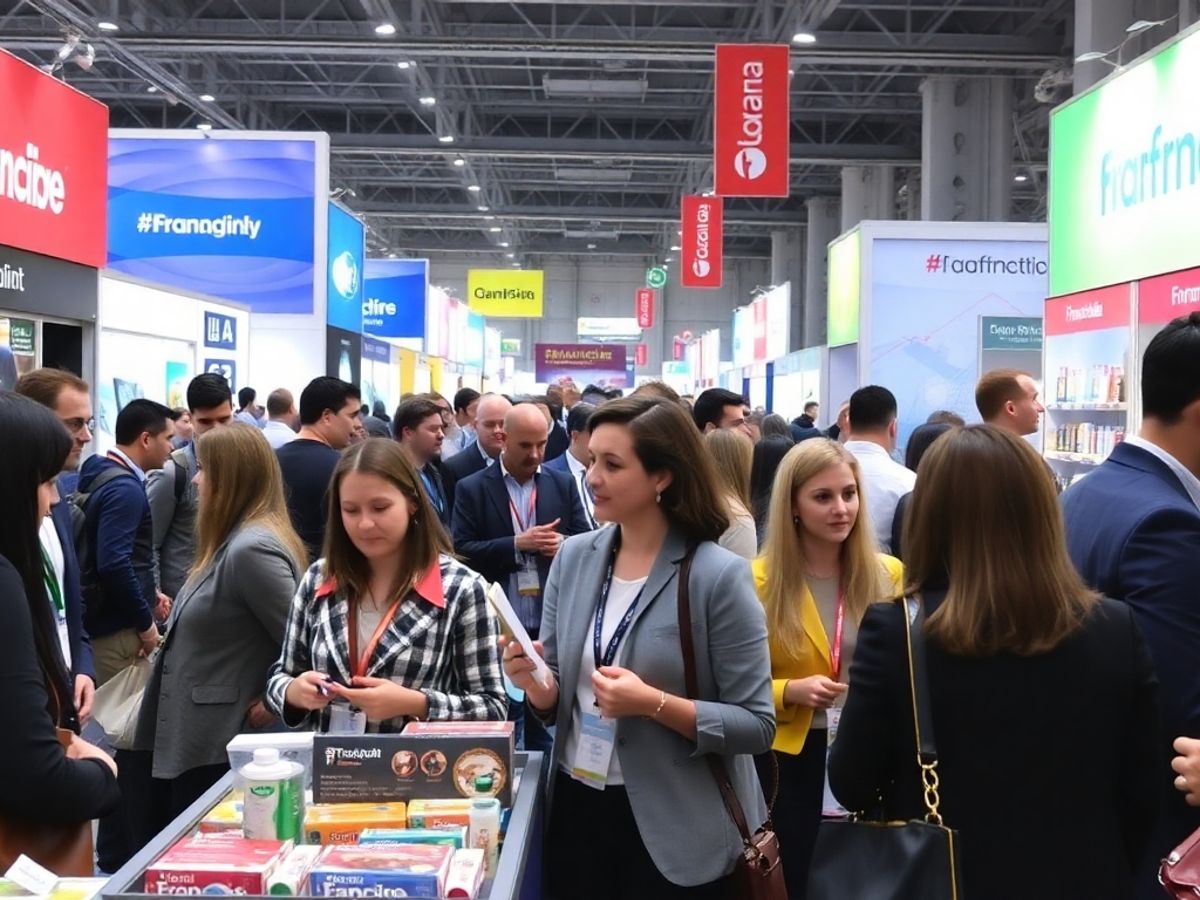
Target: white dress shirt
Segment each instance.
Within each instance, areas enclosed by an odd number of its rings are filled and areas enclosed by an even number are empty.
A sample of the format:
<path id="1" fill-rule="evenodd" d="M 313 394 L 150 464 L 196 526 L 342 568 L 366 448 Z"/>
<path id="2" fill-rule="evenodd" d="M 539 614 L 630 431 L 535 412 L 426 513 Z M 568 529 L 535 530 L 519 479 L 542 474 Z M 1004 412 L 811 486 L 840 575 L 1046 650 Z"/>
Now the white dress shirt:
<path id="1" fill-rule="evenodd" d="M 1171 454 L 1157 445 L 1139 436 L 1132 436 L 1125 439 L 1126 443 L 1144 450 L 1156 457 L 1166 464 L 1179 479 L 1194 504 L 1200 509 L 1200 479 Z"/>
<path id="2" fill-rule="evenodd" d="M 43 519 L 39 532 L 40 543 L 49 560 L 60 591 L 60 595 L 65 603 L 66 590 L 65 583 L 65 563 L 62 545 L 53 521 L 49 515 Z M 71 671 L 72 663 L 69 635 L 66 624 L 65 613 L 60 614 L 47 589 L 47 596 L 50 600 L 52 613 L 56 626 L 64 662 L 67 670 Z"/>
<path id="3" fill-rule="evenodd" d="M 914 490 L 916 474 L 894 460 L 882 446 L 870 441 L 848 440 L 844 446 L 857 460 L 860 467 L 867 504 L 867 509 L 881 552 L 890 552 L 890 538 L 897 505 L 901 497 Z"/>
<path id="4" fill-rule="evenodd" d="M 594 500 L 585 482 L 587 469 L 568 449 L 565 455 L 572 479 L 575 483 L 577 491 L 586 514 L 590 528 L 594 530 L 598 525 L 594 515 Z"/>
<path id="5" fill-rule="evenodd" d="M 277 450 L 282 446 L 296 439 L 298 435 L 286 423 L 275 420 L 269 420 L 263 427 L 263 433 L 272 449 Z"/>

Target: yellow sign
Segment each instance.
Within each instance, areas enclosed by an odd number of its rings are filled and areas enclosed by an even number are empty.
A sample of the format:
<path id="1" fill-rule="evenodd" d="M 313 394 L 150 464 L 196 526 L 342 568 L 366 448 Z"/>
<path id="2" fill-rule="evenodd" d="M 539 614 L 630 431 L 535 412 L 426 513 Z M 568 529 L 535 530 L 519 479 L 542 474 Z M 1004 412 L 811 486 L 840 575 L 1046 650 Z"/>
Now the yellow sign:
<path id="1" fill-rule="evenodd" d="M 487 317 L 510 318 L 541 318 L 543 311 L 544 271 L 540 270 L 486 270 L 474 269 L 468 271 L 468 301 L 470 309 Z"/>

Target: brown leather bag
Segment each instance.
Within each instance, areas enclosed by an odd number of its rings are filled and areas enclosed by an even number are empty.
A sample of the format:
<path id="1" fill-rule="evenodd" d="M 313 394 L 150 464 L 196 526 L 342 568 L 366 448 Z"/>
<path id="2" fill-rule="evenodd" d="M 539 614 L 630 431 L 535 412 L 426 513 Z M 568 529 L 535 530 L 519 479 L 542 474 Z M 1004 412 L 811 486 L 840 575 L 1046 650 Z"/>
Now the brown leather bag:
<path id="1" fill-rule="evenodd" d="M 728 896 L 733 900 L 788 900 L 780 856 L 779 842 L 769 819 L 761 828 L 751 834 L 739 799 L 734 791 L 724 759 L 714 754 L 707 754 L 705 758 L 716 781 L 727 810 L 742 837 L 743 850 L 728 880 Z M 695 551 L 693 546 L 682 562 L 679 574 L 678 603 L 678 617 L 687 695 L 688 699 L 698 699 L 698 685 L 690 608 L 690 573 Z M 773 760 L 775 785 L 771 792 L 773 805 L 778 779 L 777 761 Z"/>
<path id="2" fill-rule="evenodd" d="M 95 873 L 93 854 L 92 827 L 90 821 L 68 824 L 49 824 L 24 821 L 0 813 L 0 871 L 6 871 L 22 853 L 55 874 L 64 877 L 93 877 Z M 58 740 L 65 750 L 70 745 L 73 733 L 66 729 L 58 728 Z"/>

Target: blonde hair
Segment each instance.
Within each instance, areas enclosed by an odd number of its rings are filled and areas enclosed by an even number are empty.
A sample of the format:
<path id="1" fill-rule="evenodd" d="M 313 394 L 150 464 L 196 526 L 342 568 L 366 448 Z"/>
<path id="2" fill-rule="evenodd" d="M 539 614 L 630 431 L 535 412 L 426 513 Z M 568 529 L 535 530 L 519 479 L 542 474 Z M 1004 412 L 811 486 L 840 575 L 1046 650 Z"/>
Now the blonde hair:
<path id="1" fill-rule="evenodd" d="M 195 442 L 197 461 L 204 474 L 205 496 L 199 507 L 196 526 L 197 550 L 191 573 L 195 575 L 206 567 L 236 528 L 252 524 L 264 527 L 272 532 L 302 571 L 307 564 L 307 553 L 304 545 L 291 524 L 286 505 L 282 473 L 277 459 L 260 429 L 244 423 L 232 423 L 208 432 Z"/>
<path id="2" fill-rule="evenodd" d="M 925 631 L 948 652 L 961 656 L 978 657 L 1004 652 L 1031 655 L 1048 652 L 1072 634 L 1097 602 L 1097 595 L 1084 584 L 1068 557 L 1062 515 L 1050 475 L 1042 458 L 1024 441 L 1002 429 L 984 424 L 949 431 L 936 441 L 922 459 L 907 518 L 904 543 L 909 593 L 916 593 L 926 587 L 948 585 L 946 598 L 926 622 Z"/>
<path id="3" fill-rule="evenodd" d="M 713 460 L 719 480 L 727 495 L 739 502 L 745 510 L 749 510 L 751 503 L 750 484 L 753 461 L 753 444 L 745 435 L 731 430 L 715 429 L 704 436 L 705 445 Z"/>
<path id="4" fill-rule="evenodd" d="M 794 520 L 794 498 L 808 481 L 831 467 L 844 463 L 850 468 L 858 488 L 859 512 L 840 551 L 841 587 L 848 613 L 857 625 L 871 603 L 892 597 L 893 592 L 887 571 L 880 561 L 867 510 L 860 468 L 854 457 L 840 444 L 825 438 L 813 438 L 796 445 L 784 457 L 777 472 L 770 503 L 767 534 L 764 551 L 766 565 L 765 606 L 769 632 L 782 646 L 798 646 L 804 639 L 800 601 L 807 575 L 799 526 Z"/>

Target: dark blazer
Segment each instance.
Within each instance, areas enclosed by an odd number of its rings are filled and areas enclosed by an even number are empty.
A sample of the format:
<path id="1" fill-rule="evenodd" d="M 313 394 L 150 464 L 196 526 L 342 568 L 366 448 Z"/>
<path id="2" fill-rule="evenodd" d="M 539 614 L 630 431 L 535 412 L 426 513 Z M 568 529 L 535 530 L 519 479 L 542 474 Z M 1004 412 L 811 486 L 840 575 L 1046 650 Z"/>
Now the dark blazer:
<path id="1" fill-rule="evenodd" d="M 927 641 L 929 693 L 939 761 L 941 813 L 947 826 L 958 830 L 964 895 L 972 900 L 1029 900 L 1073 898 L 1127 900 L 1158 807 L 1155 678 L 1149 655 L 1128 607 L 1105 598 L 1076 633 L 1049 653 L 1024 658 L 1008 654 L 972 659 L 953 656 Z M 903 602 L 871 605 L 861 625 L 851 671 L 851 685 L 830 760 L 829 783 L 840 802 L 850 810 L 870 810 L 880 796 L 889 819 L 924 817 L 909 685 Z M 939 597 L 927 595 L 929 614 L 937 610 Z"/>
<path id="2" fill-rule="evenodd" d="M 903 561 L 903 541 L 904 521 L 907 509 L 912 497 L 912 491 L 901 497 L 898 502 L 892 525 L 890 551 L 891 555 Z"/>
<path id="3" fill-rule="evenodd" d="M 83 624 L 83 607 L 80 584 L 80 570 L 75 547 L 69 504 L 60 501 L 51 508 L 51 516 L 63 552 L 64 572 L 63 596 L 68 632 L 70 651 L 72 659 L 71 676 L 86 675 L 94 681 L 96 677 L 90 640 Z"/>
<path id="4" fill-rule="evenodd" d="M 509 498 L 500 463 L 463 480 L 457 485 L 452 523 L 454 546 L 466 564 L 489 580 L 507 588 L 507 579 L 518 569 L 515 545 L 515 536 Z M 545 524 L 559 518 L 558 532 L 566 536 L 584 533 L 590 530 L 578 493 L 570 477 L 543 466 L 535 477 L 537 482 L 536 524 Z M 551 558 L 538 555 L 538 567 L 542 586 L 547 585 Z"/>
<path id="5" fill-rule="evenodd" d="M 567 456 L 565 453 L 557 457 L 544 463 L 543 468 L 559 472 L 571 476 L 571 471 L 567 460 Z"/>
<path id="6" fill-rule="evenodd" d="M 473 443 L 442 463 L 440 469 L 447 501 L 447 507 L 452 518 L 455 501 L 455 492 L 457 483 L 486 468 L 486 464 L 477 445 Z"/>
<path id="7" fill-rule="evenodd" d="M 1163 729 L 1156 788 L 1167 797 L 1159 829 L 1151 844 L 1147 865 L 1154 865 L 1200 825 L 1200 810 L 1187 806 L 1182 795 L 1173 788 L 1174 773 L 1169 769 L 1170 743 L 1177 736 L 1200 737 L 1200 670 L 1196 656 L 1200 639 L 1200 513 L 1176 475 L 1155 455 L 1127 443 L 1120 443 L 1102 465 L 1062 494 L 1069 552 L 1084 579 L 1102 593 L 1128 603 L 1142 629 L 1159 677 Z"/>
<path id="8" fill-rule="evenodd" d="M 441 508 L 438 509 L 437 504 L 425 489 L 439 519 L 445 528 L 449 531 L 452 510 L 445 486 L 445 480 L 442 473 L 443 466 L 440 460 L 436 459 L 422 468 L 420 472 L 428 476 L 433 483 L 435 490 L 440 494 Z"/>
<path id="9" fill-rule="evenodd" d="M 549 434 L 545 454 L 545 461 L 551 461 L 560 457 L 566 452 L 570 445 L 570 438 L 563 426 L 557 421 L 555 421 Z"/>

